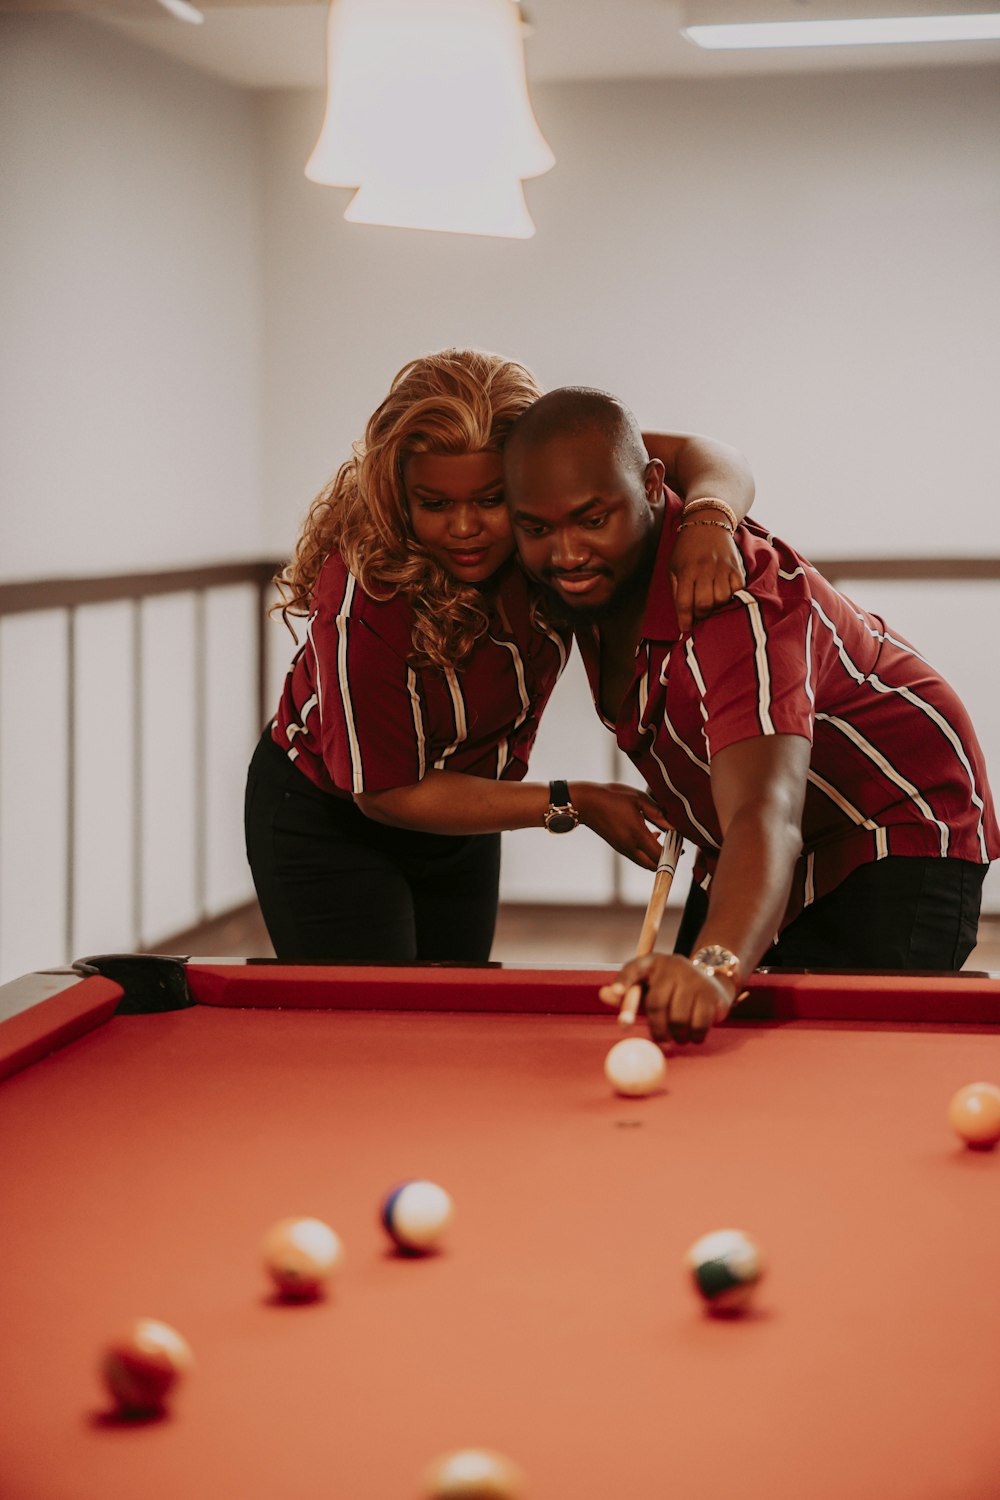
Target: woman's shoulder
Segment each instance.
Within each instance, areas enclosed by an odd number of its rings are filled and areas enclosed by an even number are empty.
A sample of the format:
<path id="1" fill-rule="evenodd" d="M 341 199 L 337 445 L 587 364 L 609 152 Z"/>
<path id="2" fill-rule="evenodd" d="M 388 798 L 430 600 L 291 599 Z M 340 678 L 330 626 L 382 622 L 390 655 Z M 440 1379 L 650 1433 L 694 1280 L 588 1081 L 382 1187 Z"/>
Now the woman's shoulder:
<path id="1" fill-rule="evenodd" d="M 385 638 L 408 648 L 413 622 L 413 607 L 401 591 L 384 598 L 371 594 L 337 551 L 331 550 L 325 559 L 318 575 L 313 597 L 313 609 L 321 615 L 363 623 Z"/>

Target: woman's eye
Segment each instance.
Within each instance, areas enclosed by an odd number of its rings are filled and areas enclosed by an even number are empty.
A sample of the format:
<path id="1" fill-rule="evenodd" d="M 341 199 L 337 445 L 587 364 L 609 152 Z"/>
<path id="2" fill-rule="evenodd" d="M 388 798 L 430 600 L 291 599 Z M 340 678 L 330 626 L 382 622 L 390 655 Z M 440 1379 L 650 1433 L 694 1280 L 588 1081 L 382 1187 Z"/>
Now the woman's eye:
<path id="1" fill-rule="evenodd" d="M 445 502 L 441 500 L 435 500 L 418 497 L 418 505 L 423 511 L 438 512 L 444 509 Z"/>

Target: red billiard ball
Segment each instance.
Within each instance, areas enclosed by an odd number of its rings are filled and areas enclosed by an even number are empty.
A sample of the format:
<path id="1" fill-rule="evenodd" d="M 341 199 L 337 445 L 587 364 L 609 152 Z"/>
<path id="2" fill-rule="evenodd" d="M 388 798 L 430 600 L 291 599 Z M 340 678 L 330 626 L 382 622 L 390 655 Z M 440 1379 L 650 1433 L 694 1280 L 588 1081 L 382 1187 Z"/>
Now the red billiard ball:
<path id="1" fill-rule="evenodd" d="M 135 1320 L 105 1347 L 100 1364 L 101 1375 L 120 1412 L 126 1415 L 149 1415 L 162 1413 L 168 1396 L 193 1367 L 193 1355 L 185 1339 L 172 1327 L 156 1319 L 140 1318 Z"/>
<path id="2" fill-rule="evenodd" d="M 949 1122 L 960 1138 L 972 1147 L 981 1148 L 990 1147 L 1000 1141 L 1000 1087 L 992 1083 L 976 1082 L 961 1088 L 952 1098 L 948 1107 Z"/>
<path id="3" fill-rule="evenodd" d="M 291 1217 L 279 1221 L 271 1227 L 264 1239 L 261 1250 L 264 1266 L 280 1294 L 287 1299 L 308 1300 L 318 1297 L 343 1260 L 342 1241 L 330 1227 L 318 1219 L 305 1217 Z"/>

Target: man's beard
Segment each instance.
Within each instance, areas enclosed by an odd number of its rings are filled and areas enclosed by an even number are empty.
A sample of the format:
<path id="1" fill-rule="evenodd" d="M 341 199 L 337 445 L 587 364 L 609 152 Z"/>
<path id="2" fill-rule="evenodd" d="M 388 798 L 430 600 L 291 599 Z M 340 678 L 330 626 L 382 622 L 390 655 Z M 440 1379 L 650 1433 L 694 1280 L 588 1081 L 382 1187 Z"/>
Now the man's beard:
<path id="1" fill-rule="evenodd" d="M 618 582 L 609 598 L 599 605 L 572 604 L 546 579 L 540 580 L 547 598 L 546 614 L 553 622 L 569 627 L 610 623 L 633 608 L 637 597 L 642 599 L 642 613 L 645 613 L 645 602 L 654 569 L 657 552 L 656 538 L 652 538 L 652 545 L 647 546 L 633 570 Z"/>

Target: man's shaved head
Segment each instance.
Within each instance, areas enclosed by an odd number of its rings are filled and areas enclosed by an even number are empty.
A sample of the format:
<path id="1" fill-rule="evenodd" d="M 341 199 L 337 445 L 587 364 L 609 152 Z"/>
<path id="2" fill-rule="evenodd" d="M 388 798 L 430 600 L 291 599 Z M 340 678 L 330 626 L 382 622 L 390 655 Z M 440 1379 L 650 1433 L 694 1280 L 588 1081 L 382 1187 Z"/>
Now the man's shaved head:
<path id="1" fill-rule="evenodd" d="M 504 449 L 504 486 L 518 550 L 526 570 L 553 593 L 577 617 L 603 618 L 643 601 L 664 519 L 662 462 L 649 458 L 635 417 L 620 401 L 600 390 L 566 386 L 541 397 L 515 421 Z"/>
<path id="2" fill-rule="evenodd" d="M 557 439 L 578 437 L 585 433 L 599 433 L 616 457 L 626 468 L 635 466 L 642 469 L 649 460 L 637 420 L 628 408 L 610 394 L 596 389 L 570 386 L 556 389 L 541 397 L 518 418 L 511 430 L 505 448 L 510 457 L 530 454 Z"/>

